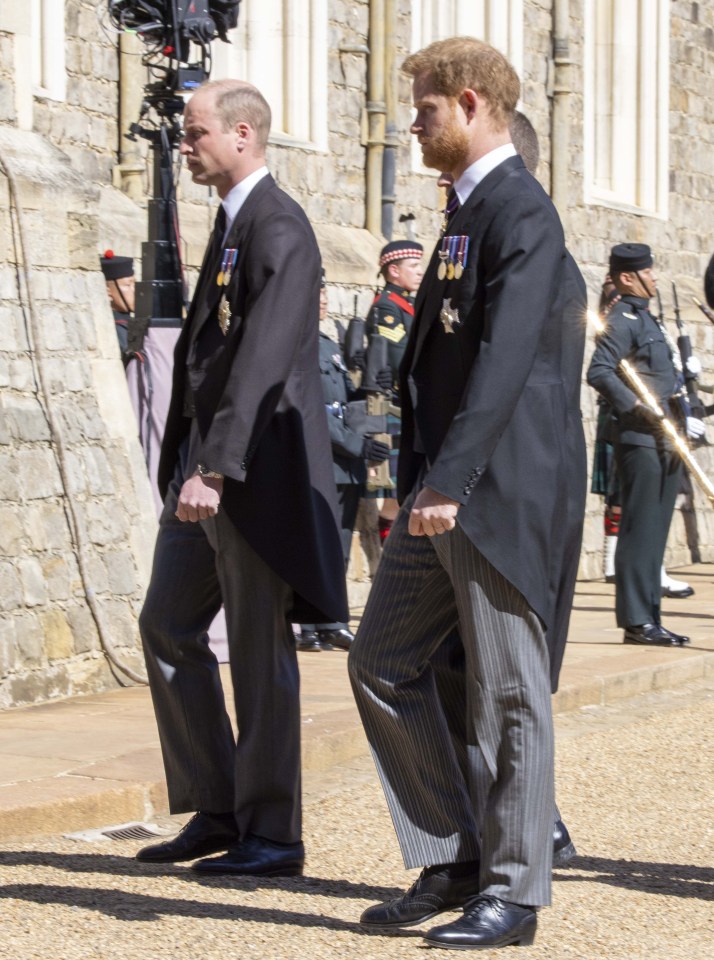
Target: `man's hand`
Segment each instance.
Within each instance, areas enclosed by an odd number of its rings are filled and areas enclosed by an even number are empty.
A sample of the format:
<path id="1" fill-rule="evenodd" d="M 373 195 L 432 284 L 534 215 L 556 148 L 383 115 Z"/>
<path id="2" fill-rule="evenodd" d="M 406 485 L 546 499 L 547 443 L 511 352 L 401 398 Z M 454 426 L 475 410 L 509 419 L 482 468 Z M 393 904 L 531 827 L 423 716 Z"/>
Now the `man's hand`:
<path id="1" fill-rule="evenodd" d="M 689 356 L 686 361 L 686 370 L 692 377 L 697 378 L 701 375 L 702 369 L 701 361 L 696 356 Z"/>
<path id="2" fill-rule="evenodd" d="M 640 418 L 644 423 L 652 427 L 661 427 L 661 422 L 663 418 L 663 414 L 657 411 L 648 404 L 644 403 L 643 401 L 637 400 L 633 410 Z"/>
<path id="3" fill-rule="evenodd" d="M 454 528 L 456 516 L 460 505 L 459 503 L 425 486 L 417 496 L 410 513 L 408 530 L 411 535 L 418 536 L 431 536 L 444 533 Z"/>
<path id="4" fill-rule="evenodd" d="M 382 391 L 387 392 L 391 391 L 394 381 L 394 377 L 390 367 L 380 369 L 373 378 Z"/>
<path id="5" fill-rule="evenodd" d="M 223 490 L 223 479 L 203 477 L 197 473 L 184 482 L 179 495 L 176 516 L 181 521 L 195 522 L 209 518 L 217 514 Z"/>
<path id="6" fill-rule="evenodd" d="M 688 439 L 697 440 L 704 436 L 706 430 L 705 423 L 700 419 L 690 416 L 686 417 L 686 432 Z"/>
<path id="7" fill-rule="evenodd" d="M 381 463 L 389 457 L 391 449 L 388 445 L 381 441 L 371 438 L 366 438 L 363 444 L 362 457 L 371 463 Z"/>

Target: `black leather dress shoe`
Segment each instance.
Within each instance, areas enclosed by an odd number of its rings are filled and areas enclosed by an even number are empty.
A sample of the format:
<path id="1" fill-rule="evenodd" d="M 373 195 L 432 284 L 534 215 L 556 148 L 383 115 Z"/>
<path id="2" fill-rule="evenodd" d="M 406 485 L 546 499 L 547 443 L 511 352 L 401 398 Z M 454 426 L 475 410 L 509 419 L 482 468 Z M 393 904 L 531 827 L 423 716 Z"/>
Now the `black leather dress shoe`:
<path id="1" fill-rule="evenodd" d="M 330 649 L 337 648 L 348 651 L 355 636 L 346 628 L 332 630 L 322 630 L 318 631 L 319 639 L 323 649 Z"/>
<path id="2" fill-rule="evenodd" d="M 445 911 L 460 907 L 477 894 L 479 881 L 478 869 L 464 877 L 452 879 L 443 872 L 437 873 L 429 872 L 429 868 L 425 868 L 409 889 L 400 897 L 367 908 L 360 917 L 360 924 L 372 929 L 408 927 L 419 924 Z"/>
<path id="3" fill-rule="evenodd" d="M 680 645 L 685 645 L 690 643 L 690 637 L 686 635 L 680 635 L 661 626 L 659 628 L 669 635 L 672 639 L 673 644 Z"/>
<path id="4" fill-rule="evenodd" d="M 669 631 L 658 624 L 646 623 L 641 625 L 629 626 L 625 628 L 623 642 L 627 644 L 637 644 L 663 646 L 681 646 L 689 642 L 689 637 L 682 636 Z"/>
<path id="5" fill-rule="evenodd" d="M 424 939 L 428 945 L 443 948 L 466 949 L 479 949 L 512 945 L 531 945 L 534 940 L 537 924 L 537 915 L 535 909 L 507 902 L 492 896 L 480 895 L 466 905 L 463 917 L 451 923 L 429 930 Z"/>
<path id="6" fill-rule="evenodd" d="M 661 597 L 673 599 L 683 599 L 694 595 L 694 590 L 691 586 L 687 585 L 683 588 L 679 589 L 673 589 L 669 587 L 663 587 L 661 591 Z"/>
<path id="7" fill-rule="evenodd" d="M 198 811 L 176 836 L 168 840 L 141 848 L 134 857 L 139 861 L 159 863 L 191 860 L 227 849 L 237 839 L 238 833 L 233 815 L 215 815 Z"/>
<path id="8" fill-rule="evenodd" d="M 244 840 L 232 845 L 223 856 L 201 860 L 192 865 L 191 869 L 204 873 L 255 876 L 298 876 L 303 874 L 305 854 L 303 843 L 285 844 L 274 843 L 269 840 L 255 836 L 249 836 Z"/>
<path id="9" fill-rule="evenodd" d="M 555 822 L 553 838 L 553 868 L 565 868 L 571 860 L 576 856 L 576 849 L 570 837 L 568 830 L 561 819 Z"/>
<path id="10" fill-rule="evenodd" d="M 308 631 L 300 634 L 294 634 L 296 642 L 296 650 L 303 652 L 320 652 L 322 648 L 318 634 L 314 631 Z"/>

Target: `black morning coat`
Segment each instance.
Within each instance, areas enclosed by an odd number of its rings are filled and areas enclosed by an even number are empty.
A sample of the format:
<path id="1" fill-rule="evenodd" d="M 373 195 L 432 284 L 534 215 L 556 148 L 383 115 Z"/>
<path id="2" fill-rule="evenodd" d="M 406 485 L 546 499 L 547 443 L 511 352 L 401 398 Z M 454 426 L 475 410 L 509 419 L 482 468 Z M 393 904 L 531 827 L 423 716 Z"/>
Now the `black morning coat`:
<path id="1" fill-rule="evenodd" d="M 584 500 L 585 464 L 578 399 L 585 331 L 585 318 L 569 319 L 568 301 L 582 302 L 583 286 L 576 265 L 568 261 L 561 224 L 554 206 L 518 156 L 507 159 L 484 178 L 449 223 L 448 234 L 469 236 L 468 258 L 460 279 L 437 279 L 439 240 L 417 295 L 415 320 L 401 369 L 402 431 L 397 490 L 402 501 L 423 473 L 424 484 L 462 504 L 456 520 L 480 552 L 520 592 L 545 625 L 551 661 L 551 683 L 556 690 L 569 618 L 560 612 L 565 603 L 570 610 L 578 552 L 571 547 L 582 531 L 582 516 L 573 518 L 568 494 Z M 459 314 L 450 333 L 439 317 L 445 303 Z M 563 530 L 564 512 L 568 517 L 568 531 Z"/>
<path id="2" fill-rule="evenodd" d="M 174 472 L 180 445 L 189 432 L 191 421 L 183 412 L 189 377 L 202 444 L 197 459 L 225 476 L 222 507 L 251 546 L 295 592 L 292 619 L 297 622 L 342 622 L 349 619 L 332 461 L 318 361 L 320 258 L 314 234 L 302 209 L 267 175 L 256 184 L 246 199 L 214 264 L 208 263 L 210 243 L 184 327 L 176 344 L 172 396 L 160 458 L 158 482 L 163 497 Z M 216 310 L 222 290 L 216 282 L 224 247 L 238 249 L 237 262 L 226 292 L 232 311 L 226 336 L 219 329 Z"/>

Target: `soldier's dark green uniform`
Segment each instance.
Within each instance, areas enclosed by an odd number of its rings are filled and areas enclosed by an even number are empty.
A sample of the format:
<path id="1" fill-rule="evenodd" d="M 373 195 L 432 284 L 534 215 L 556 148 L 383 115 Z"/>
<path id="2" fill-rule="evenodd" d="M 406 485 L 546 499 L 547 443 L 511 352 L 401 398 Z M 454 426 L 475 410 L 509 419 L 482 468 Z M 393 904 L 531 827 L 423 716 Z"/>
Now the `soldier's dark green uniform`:
<path id="1" fill-rule="evenodd" d="M 649 299 L 624 294 L 609 314 L 605 331 L 599 336 L 587 376 L 588 383 L 597 390 L 612 408 L 608 437 L 614 445 L 622 505 L 620 532 L 615 558 L 616 614 L 618 625 L 625 628 L 625 642 L 654 643 L 658 645 L 676 645 L 686 639 L 660 628 L 661 569 L 671 519 L 681 477 L 681 461 L 653 417 L 646 417 L 637 395 L 626 381 L 619 367 L 621 360 L 628 360 L 668 417 L 683 428 L 684 413 L 679 400 L 681 380 L 676 366 L 671 342 L 649 308 Z M 647 269 L 653 264 L 649 247 L 643 244 L 622 244 L 612 248 L 610 275 Z M 644 631 L 628 630 L 650 624 L 661 629 Z"/>
<path id="2" fill-rule="evenodd" d="M 382 335 L 387 341 L 388 360 L 394 379 L 393 391 L 396 391 L 398 386 L 398 371 L 406 347 L 407 339 L 414 317 L 414 303 L 413 294 L 391 283 L 387 283 L 375 299 L 367 319 L 365 331 L 368 338 L 373 332 Z"/>

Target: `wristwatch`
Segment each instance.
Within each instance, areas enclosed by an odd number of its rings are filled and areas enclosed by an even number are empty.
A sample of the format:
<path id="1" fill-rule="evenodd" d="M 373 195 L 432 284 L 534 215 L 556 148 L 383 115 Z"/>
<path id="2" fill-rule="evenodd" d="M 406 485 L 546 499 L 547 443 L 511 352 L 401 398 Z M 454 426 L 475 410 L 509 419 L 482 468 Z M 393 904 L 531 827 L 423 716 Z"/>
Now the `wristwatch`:
<path id="1" fill-rule="evenodd" d="M 199 462 L 197 465 L 197 471 L 200 476 L 204 478 L 223 479 L 224 475 L 221 473 L 209 470 L 205 464 Z"/>

